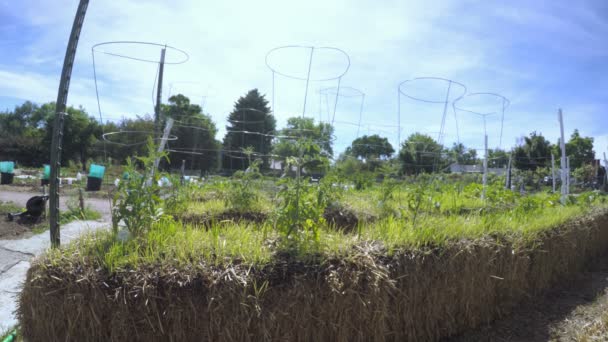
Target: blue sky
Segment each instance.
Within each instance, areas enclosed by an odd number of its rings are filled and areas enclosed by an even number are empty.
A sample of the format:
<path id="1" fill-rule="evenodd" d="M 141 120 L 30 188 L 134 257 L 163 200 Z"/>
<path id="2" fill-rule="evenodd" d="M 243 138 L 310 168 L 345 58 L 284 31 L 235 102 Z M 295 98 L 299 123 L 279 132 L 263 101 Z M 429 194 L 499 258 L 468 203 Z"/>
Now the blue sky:
<path id="1" fill-rule="evenodd" d="M 115 40 L 132 40 L 156 42 L 177 47 L 189 52 L 190 60 L 185 64 L 166 67 L 164 94 L 182 92 L 205 106 L 223 132 L 226 117 L 236 99 L 252 88 L 257 88 L 271 100 L 272 74 L 264 63 L 266 52 L 282 45 L 331 46 L 347 51 L 351 65 L 339 84 L 360 89 L 365 95 L 362 123 L 358 128 L 361 99 L 357 97 L 340 97 L 335 116 L 336 150 L 341 151 L 358 133 L 378 133 L 397 143 L 398 96 L 396 87 L 402 81 L 418 77 L 439 77 L 452 79 L 466 85 L 469 93 L 482 92 L 500 93 L 512 102 L 505 115 L 501 148 L 510 148 L 522 136 L 536 130 L 555 142 L 558 136 L 557 109 L 563 107 L 567 136 L 575 128 L 596 139 L 596 153 L 608 149 L 608 121 L 605 110 L 608 104 L 608 2 L 604 1 L 433 1 L 218 1 L 91 1 L 83 29 L 70 89 L 69 104 L 84 106 L 90 114 L 99 117 L 94 87 L 91 48 L 96 43 Z M 25 99 L 42 102 L 55 100 L 65 48 L 77 1 L 0 1 L 0 109 L 10 108 Z M 101 54 L 96 54 L 102 118 L 112 120 L 152 112 L 152 90 L 156 69 L 154 64 L 138 63 Z M 401 138 L 417 131 L 437 135 L 443 109 L 441 105 L 421 104 L 401 97 Z M 275 82 L 275 114 L 281 127 L 289 116 L 302 115 L 305 82 L 276 77 Z M 450 109 L 446 123 L 445 144 L 458 140 L 477 149 L 483 147 L 483 125 L 473 114 L 457 113 L 459 132 Z M 310 82 L 305 115 L 326 120 L 333 115 L 333 97 L 330 101 L 330 114 L 319 89 L 338 86 L 335 82 Z M 290 73 L 305 75 L 308 65 L 308 50 L 285 50 L 273 60 L 273 66 Z M 341 57 L 323 50 L 314 50 L 312 78 L 339 74 L 344 67 Z M 444 83 L 409 83 L 406 92 L 430 99 L 445 99 Z M 494 116 L 488 118 L 489 147 L 499 146 L 500 119 Z M 157 58 L 159 50 L 123 47 L 120 52 L 144 58 Z M 497 112 L 497 103 L 467 100 L 466 107 L 485 112 Z"/>

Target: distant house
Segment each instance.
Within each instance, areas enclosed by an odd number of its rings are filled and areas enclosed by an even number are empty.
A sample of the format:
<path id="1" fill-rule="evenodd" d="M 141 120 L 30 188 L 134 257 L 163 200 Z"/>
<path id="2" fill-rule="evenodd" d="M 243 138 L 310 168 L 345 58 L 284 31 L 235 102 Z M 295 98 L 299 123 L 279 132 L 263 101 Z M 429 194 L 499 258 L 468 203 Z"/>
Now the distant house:
<path id="1" fill-rule="evenodd" d="M 283 160 L 279 160 L 271 159 L 270 162 L 270 169 L 272 170 L 279 171 L 283 171 L 284 169 L 284 165 L 285 161 Z M 297 169 L 296 167 L 292 165 L 290 170 L 294 172 L 298 170 Z M 305 170 L 302 171 L 305 172 Z"/>
<path id="2" fill-rule="evenodd" d="M 450 173 L 483 173 L 483 167 L 480 165 L 464 165 L 456 163 L 450 164 Z M 506 175 L 507 171 L 507 167 L 503 168 L 488 168 L 488 173 L 498 174 L 499 176 Z"/>

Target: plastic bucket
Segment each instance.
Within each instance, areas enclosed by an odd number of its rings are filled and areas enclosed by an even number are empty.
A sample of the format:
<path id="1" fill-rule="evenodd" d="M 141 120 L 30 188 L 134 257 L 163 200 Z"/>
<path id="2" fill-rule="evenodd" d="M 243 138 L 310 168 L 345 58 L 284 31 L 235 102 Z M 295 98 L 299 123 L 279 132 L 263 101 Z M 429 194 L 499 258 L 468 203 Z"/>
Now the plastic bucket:
<path id="1" fill-rule="evenodd" d="M 44 167 L 43 175 L 42 179 L 45 180 L 49 180 L 50 178 L 51 171 L 50 166 L 45 164 Z"/>
<path id="2" fill-rule="evenodd" d="M 104 175 L 105 169 L 105 167 L 100 165 L 92 164 L 91 163 L 89 174 L 88 176 L 91 177 L 98 178 L 102 179 Z"/>
<path id="3" fill-rule="evenodd" d="M 102 181 L 102 179 L 101 178 L 93 177 L 89 177 L 88 176 L 87 181 L 86 191 L 99 191 L 101 187 Z"/>
<path id="4" fill-rule="evenodd" d="M 13 182 L 14 174 L 12 173 L 5 172 L 1 172 L 0 175 L 0 184 L 12 184 Z"/>
<path id="5" fill-rule="evenodd" d="M 2 161 L 4 162 L 0 162 L 0 173 L 6 173 L 13 174 L 14 172 L 14 162 L 10 161 Z"/>

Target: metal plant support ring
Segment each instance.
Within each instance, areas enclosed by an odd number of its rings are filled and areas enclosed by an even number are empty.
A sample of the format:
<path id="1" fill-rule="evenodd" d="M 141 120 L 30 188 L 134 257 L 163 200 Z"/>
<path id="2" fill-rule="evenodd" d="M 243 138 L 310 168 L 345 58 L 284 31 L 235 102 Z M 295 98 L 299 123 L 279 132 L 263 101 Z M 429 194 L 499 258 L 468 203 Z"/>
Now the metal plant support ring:
<path id="1" fill-rule="evenodd" d="M 415 101 L 434 104 L 444 104 L 442 119 L 438 136 L 438 142 L 442 145 L 445 134 L 445 126 L 448 104 L 451 102 L 456 122 L 457 139 L 459 142 L 459 131 L 456 110 L 454 106 L 454 103 L 462 98 L 467 93 L 467 87 L 462 83 L 449 79 L 437 77 L 419 77 L 408 80 L 402 81 L 398 86 L 398 147 L 401 143 L 401 96 L 404 96 Z M 423 81 L 425 80 L 436 81 L 446 83 L 446 94 L 444 98 L 440 99 L 430 99 L 413 96 L 404 90 L 404 85 L 416 83 L 418 81 Z M 450 101 L 450 99 L 455 97 L 455 100 Z M 452 88 L 459 88 L 459 91 Z M 455 93 L 455 96 L 451 95 Z"/>
<path id="2" fill-rule="evenodd" d="M 106 142 L 112 144 L 128 147 L 142 145 L 147 143 L 147 140 L 129 144 L 112 141 L 108 139 L 109 136 L 123 134 L 148 134 L 154 136 L 155 131 L 117 131 L 113 132 L 109 132 L 102 135 L 102 139 Z M 170 135 L 165 141 L 174 141 L 178 140 L 178 137 L 174 135 Z M 160 140 L 163 138 L 153 138 L 153 140 Z"/>
<path id="3" fill-rule="evenodd" d="M 362 91 L 358 89 L 351 87 L 330 87 L 328 88 L 324 88 L 319 90 L 320 99 L 321 101 L 321 95 L 325 96 L 326 100 L 326 103 L 328 103 L 327 97 L 330 95 L 335 97 L 354 98 L 360 98 L 359 111 L 359 119 L 357 124 L 357 138 L 359 137 L 361 125 L 363 111 L 365 99 L 366 94 Z M 331 120 L 332 127 L 335 122 L 335 117 L 336 111 L 334 107 L 333 116 Z M 322 122 L 321 113 L 321 102 L 319 105 L 319 121 Z M 328 109 L 327 113 L 328 117 L 330 113 Z M 329 123 L 329 117 L 328 118 Z"/>
<path id="4" fill-rule="evenodd" d="M 296 45 L 288 45 L 274 48 L 268 51 L 265 57 L 265 64 L 272 73 L 272 109 L 274 113 L 276 113 L 275 98 L 275 84 L 276 74 L 287 78 L 306 82 L 302 113 L 303 118 L 305 115 L 308 96 L 309 84 L 312 81 L 328 81 L 337 80 L 338 83 L 337 88 L 339 93 L 340 86 L 342 77 L 347 73 L 351 65 L 349 55 L 343 50 L 333 47 L 320 47 Z M 294 75 L 280 70 L 272 60 L 272 56 L 276 54 L 278 51 L 291 50 L 298 49 L 306 51 L 310 51 L 306 76 Z M 323 76 L 314 76 L 312 69 L 313 59 L 315 51 L 329 51 L 339 54 L 344 60 L 343 68 L 338 69 L 341 71 Z M 338 97 L 337 95 L 334 104 L 334 116 L 337 105 Z"/>

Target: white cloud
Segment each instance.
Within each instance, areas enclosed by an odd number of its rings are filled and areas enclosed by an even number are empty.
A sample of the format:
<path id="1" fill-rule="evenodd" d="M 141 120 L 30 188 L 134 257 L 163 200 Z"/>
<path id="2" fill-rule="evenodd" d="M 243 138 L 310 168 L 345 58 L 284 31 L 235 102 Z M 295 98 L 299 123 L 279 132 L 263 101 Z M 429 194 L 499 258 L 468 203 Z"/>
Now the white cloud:
<path id="1" fill-rule="evenodd" d="M 606 44 L 602 43 L 608 31 L 607 20 L 594 11 L 592 3 L 567 8 L 547 2 L 532 4 L 525 2 L 503 5 L 472 1 L 382 1 L 314 1 L 302 2 L 280 1 L 179 1 L 95 1 L 90 3 L 80 41 L 69 100 L 73 105 L 81 104 L 97 116 L 97 105 L 92 81 L 91 48 L 95 43 L 114 40 L 139 40 L 167 44 L 186 50 L 191 58 L 186 64 L 166 67 L 164 94 L 168 95 L 170 85 L 196 81 L 198 86 L 174 88 L 183 90 L 198 103 L 205 97 L 205 110 L 211 113 L 220 128 L 225 126 L 224 118 L 236 99 L 255 86 L 271 100 L 271 73 L 264 64 L 265 53 L 274 47 L 291 44 L 340 47 L 349 53 L 352 65 L 341 84 L 358 88 L 366 94 L 362 132 L 381 133 L 396 142 L 397 128 L 397 86 L 400 81 L 419 76 L 436 76 L 450 78 L 465 83 L 472 92 L 498 92 L 513 100 L 505 121 L 504 141 L 509 144 L 518 136 L 536 130 L 555 136 L 554 110 L 559 106 L 578 108 L 598 99 L 567 99 L 551 87 L 552 82 L 559 82 L 560 70 L 547 74 L 534 74 L 534 64 L 519 55 L 522 46 L 535 46 L 533 57 L 584 56 L 563 68 L 573 70 L 590 57 L 606 55 Z M 4 95 L 45 101 L 54 100 L 65 47 L 77 1 L 62 0 L 53 2 L 31 1 L 0 3 L 0 10 L 24 27 L 40 33 L 39 37 L 23 49 L 25 55 L 14 65 L 0 65 L 0 90 Z M 155 65 L 96 55 L 99 88 L 103 115 L 113 118 L 152 112 L 152 87 L 156 70 Z M 301 115 L 305 84 L 276 77 L 276 113 L 280 125 L 290 116 Z M 406 104 L 402 137 L 408 132 L 437 130 L 443 108 Z M 319 87 L 336 86 L 336 82 L 311 82 L 305 115 L 319 117 Z M 585 130 L 594 126 L 601 109 L 596 106 L 585 110 L 571 109 L 566 112 L 579 112 L 586 117 L 567 125 Z M 358 122 L 359 104 L 340 101 L 336 121 Z M 306 73 L 308 56 L 304 50 L 302 55 L 286 57 L 278 62 L 282 68 Z M 357 132 L 347 124 L 337 124 L 338 145 L 345 146 Z M 326 73 L 335 64 L 320 52 L 314 59 L 314 74 Z M 127 53 L 157 58 L 158 49 L 125 49 Z M 468 126 L 462 121 L 461 136 L 478 135 L 479 126 Z M 446 141 L 455 139 L 455 123 L 448 120 Z M 592 134 L 599 137 L 602 132 L 588 130 Z"/>

